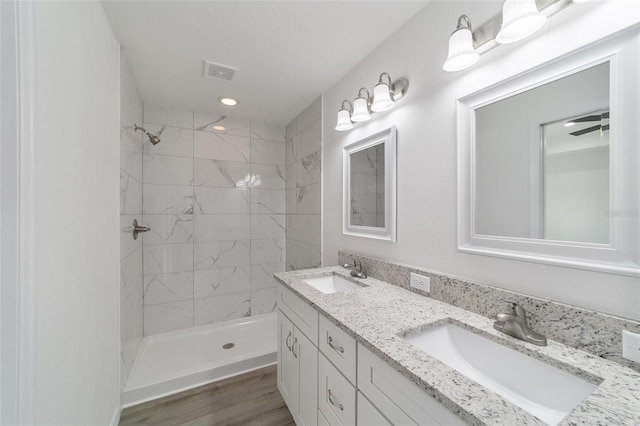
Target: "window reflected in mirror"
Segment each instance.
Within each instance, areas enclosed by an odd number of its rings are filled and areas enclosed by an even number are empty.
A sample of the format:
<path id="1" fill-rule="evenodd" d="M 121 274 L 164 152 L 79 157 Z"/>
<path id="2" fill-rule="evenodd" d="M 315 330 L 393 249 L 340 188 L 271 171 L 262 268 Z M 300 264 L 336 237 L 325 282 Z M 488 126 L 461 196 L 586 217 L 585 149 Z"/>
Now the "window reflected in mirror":
<path id="1" fill-rule="evenodd" d="M 544 238 L 553 240 L 587 242 L 606 244 L 609 242 L 609 175 L 609 111 L 596 111 L 580 116 L 543 125 L 544 148 Z"/>
<path id="2" fill-rule="evenodd" d="M 485 105 L 476 109 L 475 174 L 475 234 L 479 235 L 608 244 L 609 240 L 609 175 L 609 135 L 610 63 L 606 62 Z"/>

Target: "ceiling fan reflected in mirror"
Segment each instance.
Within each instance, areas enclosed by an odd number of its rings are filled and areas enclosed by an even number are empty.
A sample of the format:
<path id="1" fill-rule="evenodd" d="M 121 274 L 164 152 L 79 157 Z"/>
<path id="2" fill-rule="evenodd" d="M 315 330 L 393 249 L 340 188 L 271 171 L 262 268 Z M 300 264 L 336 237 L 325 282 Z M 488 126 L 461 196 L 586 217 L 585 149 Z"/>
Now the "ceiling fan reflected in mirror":
<path id="1" fill-rule="evenodd" d="M 579 123 L 600 122 L 604 121 L 609 119 L 610 115 L 609 111 L 598 114 L 592 114 L 567 121 L 564 125 L 566 127 L 573 126 Z M 577 130 L 569 133 L 574 136 L 579 136 L 596 131 L 601 131 L 601 132 L 609 130 L 610 126 L 609 124 L 600 124 L 596 125 Z"/>

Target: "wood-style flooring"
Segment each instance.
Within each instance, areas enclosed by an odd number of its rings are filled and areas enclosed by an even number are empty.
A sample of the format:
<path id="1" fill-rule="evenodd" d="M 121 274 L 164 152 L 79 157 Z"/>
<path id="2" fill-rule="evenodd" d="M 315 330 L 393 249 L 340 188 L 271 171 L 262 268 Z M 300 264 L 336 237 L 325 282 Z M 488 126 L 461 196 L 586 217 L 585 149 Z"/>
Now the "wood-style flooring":
<path id="1" fill-rule="evenodd" d="M 265 368 L 148 402 L 124 409 L 120 421 L 119 426 L 138 425 L 244 426 L 294 426 L 295 424 L 277 388 L 276 364 Z"/>

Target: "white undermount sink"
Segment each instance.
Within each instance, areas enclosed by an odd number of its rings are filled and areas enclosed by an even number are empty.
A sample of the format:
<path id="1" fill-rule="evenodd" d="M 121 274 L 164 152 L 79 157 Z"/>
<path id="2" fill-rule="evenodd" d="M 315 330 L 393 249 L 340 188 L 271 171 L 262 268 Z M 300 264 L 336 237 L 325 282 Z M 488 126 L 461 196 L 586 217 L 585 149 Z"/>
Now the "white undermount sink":
<path id="1" fill-rule="evenodd" d="M 598 387 L 595 385 L 552 366 L 469 331 L 451 324 L 445 324 L 404 338 L 405 340 L 428 354 L 506 399 L 550 425 L 556 425 L 575 407 Z"/>
<path id="2" fill-rule="evenodd" d="M 308 278 L 302 279 L 303 282 L 323 293 L 327 294 L 345 291 L 355 289 L 360 289 L 364 287 L 345 279 L 338 275 L 329 275 L 324 277 Z"/>

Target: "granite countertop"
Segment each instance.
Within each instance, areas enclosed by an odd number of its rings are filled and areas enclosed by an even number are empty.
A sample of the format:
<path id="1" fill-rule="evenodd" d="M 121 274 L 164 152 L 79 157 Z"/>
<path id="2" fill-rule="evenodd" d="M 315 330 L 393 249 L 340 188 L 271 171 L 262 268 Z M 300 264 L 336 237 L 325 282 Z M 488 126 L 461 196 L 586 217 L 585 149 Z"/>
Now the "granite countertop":
<path id="1" fill-rule="evenodd" d="M 417 294 L 373 278 L 361 279 L 350 277 L 347 269 L 339 267 L 276 273 L 277 280 L 391 366 L 468 423 L 475 425 L 541 425 L 546 424 L 534 416 L 413 346 L 400 337 L 447 322 L 452 322 L 469 330 L 598 385 L 597 389 L 572 410 L 559 424 L 564 425 L 602 424 L 629 425 L 640 425 L 640 375 L 628 368 L 551 340 L 546 347 L 539 347 L 508 336 L 493 329 L 493 320 Z M 360 289 L 330 294 L 323 294 L 300 280 L 304 278 L 325 276 L 335 274 L 367 286 Z"/>

